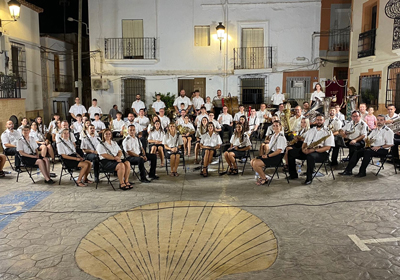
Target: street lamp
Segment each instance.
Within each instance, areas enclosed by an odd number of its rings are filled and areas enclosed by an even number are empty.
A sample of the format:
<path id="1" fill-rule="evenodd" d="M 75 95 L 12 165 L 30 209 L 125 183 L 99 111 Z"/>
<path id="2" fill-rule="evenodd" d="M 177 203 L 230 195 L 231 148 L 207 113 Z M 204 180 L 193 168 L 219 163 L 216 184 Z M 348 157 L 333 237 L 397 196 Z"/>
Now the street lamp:
<path id="1" fill-rule="evenodd" d="M 15 22 L 20 16 L 20 10 L 21 4 L 16 0 L 10 0 L 8 3 L 9 8 L 11 16 L 14 20 Z"/>
<path id="2" fill-rule="evenodd" d="M 225 37 L 225 26 L 221 24 L 223 23 L 221 22 L 218 23 L 220 24 L 216 27 L 217 33 L 217 37 L 220 41 L 220 52 L 222 48 L 221 47 L 222 41 Z"/>
<path id="3" fill-rule="evenodd" d="M 74 21 L 79 23 L 79 21 L 71 17 L 68 17 L 67 20 L 71 22 L 75 22 Z M 84 22 L 81 23 L 84 24 L 86 28 L 86 35 L 89 35 L 89 29 L 88 25 Z"/>

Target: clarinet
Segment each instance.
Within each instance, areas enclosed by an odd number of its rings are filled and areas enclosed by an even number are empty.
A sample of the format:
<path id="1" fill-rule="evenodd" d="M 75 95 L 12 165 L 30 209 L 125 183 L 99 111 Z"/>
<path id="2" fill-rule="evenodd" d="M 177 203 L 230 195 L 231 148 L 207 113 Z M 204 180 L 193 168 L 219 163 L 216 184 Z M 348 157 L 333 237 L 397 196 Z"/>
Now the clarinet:
<path id="1" fill-rule="evenodd" d="M 71 153 L 72 154 L 76 154 L 76 157 L 79 158 L 75 151 L 63 140 L 61 136 L 60 135 L 60 139 L 59 137 L 61 144 L 62 142 L 64 146 L 68 148 L 68 149 Z"/>

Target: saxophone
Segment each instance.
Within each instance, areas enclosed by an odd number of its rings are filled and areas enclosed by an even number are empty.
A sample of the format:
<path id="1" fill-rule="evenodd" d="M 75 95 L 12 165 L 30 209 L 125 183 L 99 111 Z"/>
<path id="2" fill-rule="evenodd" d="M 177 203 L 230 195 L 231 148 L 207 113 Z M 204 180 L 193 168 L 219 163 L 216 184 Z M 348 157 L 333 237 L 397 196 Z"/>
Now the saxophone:
<path id="1" fill-rule="evenodd" d="M 109 119 L 109 129 L 112 131 L 114 131 L 113 119 L 110 114 Z"/>
<path id="2" fill-rule="evenodd" d="M 289 134 L 292 132 L 291 129 L 290 120 L 289 122 L 291 115 L 291 107 L 290 103 L 286 103 L 286 108 L 281 112 L 280 117 L 281 122 L 283 127 L 284 127 L 284 132 L 288 134 Z"/>
<path id="3" fill-rule="evenodd" d="M 307 149 L 314 149 L 318 147 L 319 145 L 331 136 L 331 132 L 327 132 L 329 133 L 318 140 L 311 143 L 307 146 Z"/>
<path id="4" fill-rule="evenodd" d="M 371 146 L 375 141 L 375 139 L 368 137 L 366 137 L 365 140 L 365 147 L 367 148 L 371 148 Z"/>

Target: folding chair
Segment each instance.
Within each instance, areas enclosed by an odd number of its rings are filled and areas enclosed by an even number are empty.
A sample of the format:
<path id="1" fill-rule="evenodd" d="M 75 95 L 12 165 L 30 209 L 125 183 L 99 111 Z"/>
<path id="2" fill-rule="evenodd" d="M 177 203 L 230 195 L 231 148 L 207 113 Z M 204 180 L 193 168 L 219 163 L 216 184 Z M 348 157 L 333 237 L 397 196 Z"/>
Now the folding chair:
<path id="1" fill-rule="evenodd" d="M 181 150 L 180 158 L 180 162 L 182 162 L 182 165 L 178 165 L 178 167 L 181 166 L 183 167 L 185 174 L 186 172 L 186 165 L 185 160 L 184 153 L 181 148 L 180 152 Z M 170 159 L 165 158 L 165 166 L 167 174 L 168 176 L 169 174 L 168 168 L 169 162 Z M 164 147 L 164 154 L 165 156 L 167 151 Z"/>
<path id="2" fill-rule="evenodd" d="M 328 174 L 327 163 L 328 165 L 331 173 L 334 180 L 335 180 L 335 178 L 332 167 L 330 159 L 330 157 L 331 153 L 333 149 L 332 146 L 328 152 L 328 155 L 327 155 L 325 160 L 321 162 L 321 163 L 317 170 L 313 173 L 312 180 L 315 178 L 322 166 L 324 166 L 326 174 L 327 176 Z M 315 162 L 318 163 L 320 162 Z"/>
<path id="3" fill-rule="evenodd" d="M 223 161 L 223 156 L 222 158 L 223 152 L 223 147 L 227 145 L 222 144 L 219 149 L 216 149 L 216 152 L 214 156 L 213 154 L 213 158 L 218 158 L 218 172 L 221 176 L 221 172 L 219 171 L 224 170 Z M 200 157 L 201 155 L 201 157 L 200 169 L 202 173 L 202 171 L 204 163 L 204 159 L 201 152 Z M 221 165 L 222 165 L 222 169 L 221 170 Z M 199 150 L 201 151 L 201 149 Z"/>
<path id="4" fill-rule="evenodd" d="M 268 180 L 268 182 L 267 186 L 269 186 L 271 183 L 276 174 L 279 180 L 279 173 L 278 169 L 281 167 L 284 167 L 283 160 L 285 153 L 286 152 L 284 152 L 279 155 L 276 157 L 280 157 L 278 164 L 274 166 L 273 165 L 269 166 L 264 166 L 264 174 L 266 169 L 266 168 L 270 168 L 270 167 L 274 168 L 274 171 L 272 175 L 270 180 Z M 286 171 L 283 168 L 282 172 L 283 172 L 288 183 L 289 185 L 289 178 Z"/>
<path id="5" fill-rule="evenodd" d="M 33 170 L 33 169 L 37 169 L 39 168 L 38 165 L 33 165 L 31 166 L 26 163 L 22 156 L 18 153 L 16 155 L 20 160 L 21 164 L 20 168 L 24 168 L 25 170 L 28 174 L 30 178 L 33 182 L 34 183 L 36 183 L 32 176 Z M 17 183 L 21 172 L 17 172 L 17 177 L 16 181 Z"/>
<path id="6" fill-rule="evenodd" d="M 10 165 L 13 171 L 15 171 L 15 156 L 13 155 L 7 155 L 5 152 L 4 147 L 3 149 L 3 153 L 6 157 L 6 158 Z M 12 164 L 11 159 L 14 158 L 14 165 Z M 0 143 L 1 146 L 3 144 L 1 143 Z"/>
<path id="7" fill-rule="evenodd" d="M 243 177 L 244 171 L 248 161 L 251 161 L 251 157 L 250 153 L 251 149 L 249 150 L 247 150 L 245 156 L 241 157 L 235 157 L 236 166 L 237 166 L 239 170 L 239 165 L 242 164 L 242 169 L 241 174 Z M 225 173 L 221 174 L 221 175 L 226 174 L 228 172 L 229 166 L 228 166 Z M 222 169 L 223 167 L 223 162 L 222 164 Z"/>
<path id="8" fill-rule="evenodd" d="M 111 185 L 114 191 L 116 191 L 115 187 L 113 186 L 112 182 L 114 182 L 118 180 L 118 178 L 111 180 L 110 179 L 114 174 L 115 170 L 109 170 L 105 169 L 100 160 L 99 162 L 99 175 L 100 173 L 104 174 L 104 176 L 99 178 L 99 179 L 96 183 L 96 188 L 97 190 L 98 186 L 100 180 L 105 178 L 107 179 L 107 183 Z"/>
<path id="9" fill-rule="evenodd" d="M 62 165 L 61 172 L 59 180 L 59 185 L 61 184 L 61 180 L 63 176 L 67 176 L 69 173 L 70 177 L 70 181 L 72 179 L 77 187 L 78 185 L 78 184 L 73 175 L 74 170 L 72 169 L 67 168 L 62 157 L 63 156 L 60 156 L 60 160 Z M 77 170 L 77 171 L 81 169 L 79 168 L 75 169 Z"/>
<path id="10" fill-rule="evenodd" d="M 380 157 L 380 163 L 381 163 L 378 170 L 375 175 L 376 177 L 380 173 L 381 169 L 384 169 L 384 165 L 388 159 L 394 160 L 393 159 L 393 154 L 392 156 L 391 152 L 389 148 L 388 154 L 386 156 L 382 157 Z M 395 174 L 397 174 L 396 164 L 395 164 L 393 160 L 394 171 L 395 169 Z M 372 157 L 371 159 L 371 160 L 373 164 Z M 376 166 L 375 163 L 374 165 Z"/>
<path id="11" fill-rule="evenodd" d="M 131 164 L 131 169 L 135 177 L 140 181 L 140 178 L 138 172 L 136 172 L 136 169 L 135 169 L 137 165 L 135 165 Z M 125 159 L 129 158 L 128 157 L 126 154 L 126 153 L 123 149 L 122 147 L 121 150 Z M 145 167 L 145 171 L 147 175 L 149 174 L 146 168 Z"/>

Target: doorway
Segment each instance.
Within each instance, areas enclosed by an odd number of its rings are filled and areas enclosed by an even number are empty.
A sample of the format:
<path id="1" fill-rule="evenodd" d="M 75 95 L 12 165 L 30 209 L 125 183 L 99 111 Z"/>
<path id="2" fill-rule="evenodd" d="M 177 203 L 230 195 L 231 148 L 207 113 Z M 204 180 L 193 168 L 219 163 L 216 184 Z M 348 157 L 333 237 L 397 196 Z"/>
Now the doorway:
<path id="1" fill-rule="evenodd" d="M 200 94 L 200 98 L 201 96 L 205 101 L 206 97 L 206 78 L 194 78 L 190 79 L 178 79 L 178 95 L 181 90 L 184 89 L 187 97 L 191 98 L 191 95 L 195 90 L 199 90 Z"/>

